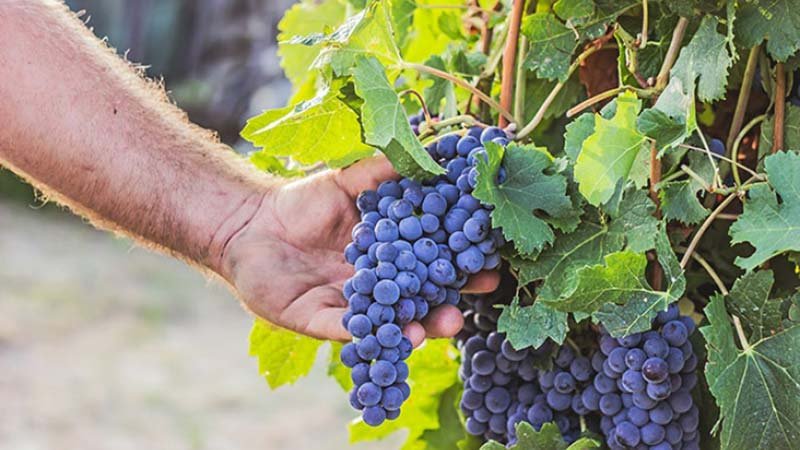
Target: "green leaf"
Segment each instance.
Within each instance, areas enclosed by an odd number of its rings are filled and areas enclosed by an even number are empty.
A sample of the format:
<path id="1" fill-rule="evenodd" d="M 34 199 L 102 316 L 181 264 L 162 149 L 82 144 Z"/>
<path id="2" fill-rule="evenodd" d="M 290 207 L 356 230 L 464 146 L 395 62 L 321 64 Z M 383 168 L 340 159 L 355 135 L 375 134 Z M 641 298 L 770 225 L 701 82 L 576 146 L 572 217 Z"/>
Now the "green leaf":
<path id="1" fill-rule="evenodd" d="M 538 348 L 549 338 L 559 344 L 563 343 L 567 332 L 567 314 L 556 310 L 538 300 L 532 306 L 521 306 L 517 295 L 510 305 L 504 307 L 498 321 L 497 328 L 499 332 L 506 333 L 508 339 L 514 348 L 520 349 L 529 347 Z"/>
<path id="2" fill-rule="evenodd" d="M 527 78 L 525 90 L 525 122 L 532 120 L 534 116 L 556 85 L 557 81 L 542 79 L 530 74 Z M 570 77 L 546 110 L 544 114 L 544 119 L 556 118 L 562 117 L 567 110 L 574 105 L 576 99 L 581 98 L 585 91 L 577 77 Z"/>
<path id="3" fill-rule="evenodd" d="M 357 95 L 363 99 L 361 114 L 365 143 L 380 148 L 388 157 L 397 171 L 404 176 L 419 179 L 429 178 L 434 175 L 446 172 L 429 155 L 411 130 L 406 113 L 396 93 L 387 79 L 384 68 L 376 58 L 361 58 L 352 71 Z"/>
<path id="4" fill-rule="evenodd" d="M 659 185 L 659 197 L 663 215 L 666 220 L 677 220 L 688 225 L 699 223 L 707 217 L 709 212 L 700 201 L 697 193 L 705 189 L 702 183 L 698 180 L 692 178 L 688 180 L 667 182 Z M 707 186 L 711 184 L 714 174 L 714 170 L 707 155 L 699 153 L 689 153 L 689 165 L 696 174 L 706 181 Z"/>
<path id="5" fill-rule="evenodd" d="M 262 148 L 261 152 L 265 156 L 283 156 L 290 157 L 301 164 L 307 165 L 323 162 L 335 167 L 344 166 L 374 153 L 374 149 L 363 144 L 361 140 L 361 128 L 356 113 L 326 87 L 317 96 L 294 107 L 289 107 L 267 111 L 249 120 L 241 135 L 245 139 Z"/>
<path id="6" fill-rule="evenodd" d="M 686 87 L 693 86 L 698 78 L 697 95 L 701 101 L 708 102 L 725 97 L 727 84 L 728 72 L 733 62 L 732 56 L 728 53 L 727 40 L 726 36 L 717 31 L 718 20 L 712 15 L 706 15 L 692 39 L 682 50 L 671 72 L 671 76 L 680 77 Z"/>
<path id="7" fill-rule="evenodd" d="M 415 0 L 391 0 L 391 13 L 393 29 L 394 29 L 398 46 L 402 49 L 405 45 L 413 24 L 413 20 L 417 5 Z"/>
<path id="8" fill-rule="evenodd" d="M 711 391 L 720 407 L 721 435 L 721 448 L 728 450 L 775 449 L 793 449 L 800 438 L 800 354 L 800 325 L 796 325 L 778 333 L 750 343 L 747 349 L 742 351 L 736 347 L 733 330 L 726 310 L 724 296 L 716 295 L 704 310 L 710 325 L 700 328 L 707 341 L 708 357 L 705 373 Z"/>
<path id="9" fill-rule="evenodd" d="M 415 0 L 416 6 L 413 16 L 414 27 L 406 40 L 402 53 L 405 61 L 421 63 L 434 55 L 442 54 L 451 43 L 464 40 L 461 29 L 463 0 Z M 450 5 L 454 8 L 446 8 Z"/>
<path id="10" fill-rule="evenodd" d="M 305 82 L 308 77 L 314 74 L 309 68 L 321 50 L 319 39 L 305 39 L 304 36 L 321 36 L 331 28 L 339 25 L 345 20 L 347 8 L 345 2 L 341 0 L 327 0 L 323 1 L 311 0 L 303 0 L 287 11 L 278 25 L 279 33 L 277 37 L 278 45 L 278 54 L 281 59 L 281 65 L 287 77 L 296 89 Z"/>
<path id="11" fill-rule="evenodd" d="M 655 141 L 660 152 L 659 157 L 663 157 L 664 151 L 685 141 L 697 129 L 696 110 L 694 100 L 694 80 L 687 84 L 679 77 L 672 77 L 669 83 L 652 108 L 644 110 L 636 122 L 640 131 Z"/>
<path id="12" fill-rule="evenodd" d="M 340 355 L 343 344 L 339 342 L 335 342 L 331 341 L 331 356 L 329 360 L 327 372 L 327 375 L 335 379 L 345 392 L 349 391 L 354 386 L 350 375 L 351 370 L 345 366 L 340 359 Z"/>
<path id="13" fill-rule="evenodd" d="M 605 303 L 592 317 L 601 322 L 612 336 L 619 337 L 649 330 L 657 313 L 666 309 L 669 304 L 679 299 L 686 290 L 686 279 L 669 240 L 666 231 L 663 226 L 656 236 L 656 251 L 658 262 L 662 269 L 667 286 L 666 291 L 657 291 L 642 295 L 636 295 L 634 291 L 620 292 L 625 302 L 620 304 L 612 302 Z M 639 282 L 644 282 L 643 286 L 648 286 L 644 278 L 644 271 L 639 276 Z M 633 281 L 634 275 L 629 275 L 627 279 L 634 287 Z M 636 274 L 635 270 L 630 270 L 631 274 Z"/>
<path id="14" fill-rule="evenodd" d="M 636 159 L 645 142 L 645 136 L 638 131 L 636 123 L 640 102 L 633 93 L 625 92 L 616 97 L 616 112 L 612 119 L 607 119 L 598 114 L 595 115 L 594 132 L 584 141 L 575 166 L 575 178 L 579 185 L 579 190 L 590 204 L 597 206 L 611 199 L 618 183 L 627 180 Z"/>
<path id="15" fill-rule="evenodd" d="M 524 18 L 521 31 L 529 41 L 529 51 L 525 63 L 525 67 L 536 72 L 541 79 L 566 81 L 572 55 L 577 45 L 575 32 L 561 23 L 554 14 L 547 12 L 538 12 Z"/>
<path id="16" fill-rule="evenodd" d="M 318 40 L 325 45 L 314 63 L 314 67 L 319 68 L 330 66 L 336 76 L 345 76 L 360 58 L 367 57 L 377 58 L 383 65 L 394 65 L 400 63 L 402 59 L 394 39 L 390 15 L 386 4 L 389 0 L 378 0 L 373 2 L 359 14 L 351 17 L 333 33 Z"/>
<path id="17" fill-rule="evenodd" d="M 759 44 L 767 39 L 766 49 L 775 60 L 784 61 L 795 53 L 800 47 L 800 9 L 794 0 L 749 0 L 740 2 L 735 24 L 735 33 L 744 47 L 752 47 Z"/>
<path id="18" fill-rule="evenodd" d="M 448 340 L 428 340 L 406 360 L 409 366 L 411 395 L 403 405 L 402 413 L 398 419 L 384 422 L 380 427 L 372 427 L 366 424 L 359 418 L 349 424 L 350 439 L 351 443 L 381 439 L 401 429 L 408 429 L 408 442 L 414 442 L 428 430 L 437 430 L 441 426 L 439 412 L 443 393 L 459 382 L 457 375 L 459 353 Z"/>
<path id="19" fill-rule="evenodd" d="M 730 229 L 730 235 L 733 243 L 749 242 L 757 250 L 749 257 L 737 257 L 735 263 L 746 270 L 751 270 L 778 254 L 788 251 L 800 251 L 800 155 L 796 152 L 782 152 L 766 157 L 765 168 L 772 188 L 762 185 L 752 188 L 749 193 L 749 199 L 745 202 L 744 211 Z M 781 199 L 781 203 L 778 202 L 778 195 Z"/>
<path id="20" fill-rule="evenodd" d="M 561 434 L 557 425 L 553 422 L 546 423 L 541 427 L 540 431 L 536 431 L 528 422 L 522 421 L 516 425 L 517 442 L 512 446 L 508 447 L 509 450 L 585 450 L 597 448 L 601 448 L 601 443 L 597 440 L 586 437 L 580 438 L 571 444 L 566 443 Z M 483 445 L 480 450 L 507 450 L 506 446 L 497 442 L 492 440 Z"/>
<path id="21" fill-rule="evenodd" d="M 270 388 L 274 389 L 287 384 L 292 384 L 309 373 L 315 361 L 318 349 L 324 342 L 274 326 L 262 320 L 255 320 L 249 339 L 250 345 L 249 354 L 257 358 L 259 373 L 264 376 Z"/>
<path id="22" fill-rule="evenodd" d="M 741 319 L 742 325 L 750 340 L 759 340 L 769 336 L 780 330 L 782 326 L 781 322 L 783 315 L 782 307 L 784 299 L 769 299 L 774 282 L 774 276 L 771 269 L 757 272 L 748 272 L 736 281 L 728 297 L 730 310 Z"/>
<path id="23" fill-rule="evenodd" d="M 777 150 L 800 149 L 800 108 L 787 101 L 786 105 L 784 121 L 784 148 Z M 768 155 L 772 152 L 774 125 L 774 116 L 769 116 L 761 126 L 761 130 L 759 142 L 759 157 L 762 158 Z M 800 82 L 798 79 L 795 83 Z"/>
<path id="24" fill-rule="evenodd" d="M 429 75 L 423 75 L 424 78 L 428 78 L 432 81 L 431 85 L 425 88 L 424 93 L 424 98 L 430 113 L 434 116 L 439 114 L 442 101 L 449 96 L 454 95 L 454 88 L 452 82 L 442 78 Z M 448 71 L 445 62 L 440 56 L 432 56 L 424 65 L 436 68 L 443 71 Z"/>
<path id="25" fill-rule="evenodd" d="M 553 246 L 543 251 L 533 260 L 517 258 L 511 260 L 512 266 L 517 270 L 520 284 L 526 285 L 534 281 L 543 280 L 537 290 L 538 299 L 554 300 L 571 294 L 577 287 L 576 273 L 581 268 L 602 263 L 606 255 L 624 249 L 627 240 L 627 248 L 634 252 L 643 252 L 654 248 L 656 236 L 658 232 L 658 221 L 652 215 L 656 207 L 644 191 L 633 190 L 626 193 L 620 205 L 618 212 L 611 217 L 610 223 L 596 224 L 586 221 L 582 222 L 574 232 L 557 236 Z"/>
<path id="26" fill-rule="evenodd" d="M 539 218 L 543 213 L 551 217 L 556 218 L 572 215 L 573 211 L 571 199 L 566 195 L 567 181 L 562 174 L 552 173 L 552 158 L 542 149 L 511 144 L 506 148 L 494 143 L 487 143 L 486 148 L 489 158 L 488 162 L 479 158 L 477 169 L 479 174 L 476 187 L 473 194 L 476 198 L 495 207 L 492 213 L 493 226 L 502 228 L 505 236 L 514 243 L 516 249 L 522 254 L 532 254 L 538 252 L 546 245 L 552 243 L 554 234 L 546 218 Z M 502 185 L 496 185 L 495 180 L 502 163 L 506 167 L 507 179 Z"/>
<path id="27" fill-rule="evenodd" d="M 291 169 L 287 168 L 284 162 L 274 156 L 266 154 L 263 152 L 253 152 L 249 158 L 252 164 L 258 168 L 266 172 L 286 178 L 300 177 L 305 175 L 305 171 L 298 169 Z"/>
<path id="28" fill-rule="evenodd" d="M 594 133 L 595 120 L 593 113 L 583 113 L 565 127 L 565 140 L 564 147 L 565 153 L 573 162 L 577 160 L 585 140 Z"/>
<path id="29" fill-rule="evenodd" d="M 560 18 L 566 22 L 568 26 L 579 26 L 584 24 L 594 16 L 595 12 L 595 3 L 591 0 L 558 0 L 553 6 L 554 11 Z"/>
<path id="30" fill-rule="evenodd" d="M 439 428 L 434 430 L 427 430 L 415 441 L 407 441 L 402 450 L 452 450 L 454 442 L 458 442 L 467 439 L 469 435 L 466 431 L 460 419 L 458 406 L 463 388 L 460 383 L 456 383 L 444 392 L 440 401 L 438 413 L 440 424 Z"/>

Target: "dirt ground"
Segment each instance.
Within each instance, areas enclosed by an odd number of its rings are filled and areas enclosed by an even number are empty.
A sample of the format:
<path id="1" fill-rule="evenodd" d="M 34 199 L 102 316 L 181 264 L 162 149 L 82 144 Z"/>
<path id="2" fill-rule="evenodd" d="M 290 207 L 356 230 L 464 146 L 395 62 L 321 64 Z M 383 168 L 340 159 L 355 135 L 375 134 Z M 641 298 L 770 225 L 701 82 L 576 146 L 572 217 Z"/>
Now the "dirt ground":
<path id="1" fill-rule="evenodd" d="M 0 450 L 43 450 L 212 449 L 229 450 L 318 449 L 399 449 L 401 435 L 383 442 L 348 446 L 346 423 L 354 417 L 344 393 L 325 375 L 319 363 L 310 377 L 271 393 L 256 371 L 256 362 L 247 355 L 247 336 L 252 321 L 223 287 L 210 282 L 180 262 L 132 246 L 130 242 L 95 230 L 76 219 L 0 200 Z"/>

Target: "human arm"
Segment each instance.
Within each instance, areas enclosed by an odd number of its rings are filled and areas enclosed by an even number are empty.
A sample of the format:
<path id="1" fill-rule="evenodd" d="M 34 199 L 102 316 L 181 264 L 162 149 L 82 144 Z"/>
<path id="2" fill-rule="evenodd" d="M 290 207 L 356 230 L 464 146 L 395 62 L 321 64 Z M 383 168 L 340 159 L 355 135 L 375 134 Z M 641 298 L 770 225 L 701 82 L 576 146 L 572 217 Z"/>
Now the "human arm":
<path id="1" fill-rule="evenodd" d="M 339 323 L 345 304 L 340 288 L 353 269 L 343 261 L 342 251 L 349 239 L 349 231 L 359 218 L 353 202 L 358 192 L 394 175 L 386 159 L 371 159 L 344 170 L 328 171 L 294 183 L 286 183 L 258 173 L 206 131 L 188 123 L 183 113 L 166 99 L 161 89 L 149 82 L 95 38 L 62 4 L 51 1 L 12 0 L 0 3 L 0 29 L 13 38 L 0 40 L 0 162 L 29 180 L 45 194 L 100 226 L 134 238 L 150 246 L 171 253 L 226 279 L 249 310 L 277 324 L 317 337 L 340 339 L 349 337 Z M 432 312 L 424 326 L 411 324 L 406 331 L 417 344 L 427 331 L 429 335 L 453 335 L 461 326 L 460 314 L 451 306 Z M 472 281 L 471 289 L 491 289 L 497 276 L 485 275 Z"/>

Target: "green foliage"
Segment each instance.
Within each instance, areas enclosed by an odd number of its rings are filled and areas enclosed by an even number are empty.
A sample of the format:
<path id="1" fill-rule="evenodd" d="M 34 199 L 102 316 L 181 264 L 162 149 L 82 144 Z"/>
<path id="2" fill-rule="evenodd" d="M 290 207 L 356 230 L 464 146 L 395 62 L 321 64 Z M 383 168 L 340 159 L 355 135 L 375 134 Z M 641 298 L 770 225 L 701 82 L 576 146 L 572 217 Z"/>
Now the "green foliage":
<path id="1" fill-rule="evenodd" d="M 532 426 L 526 422 L 519 422 L 516 427 L 516 431 L 519 441 L 508 449 L 513 450 L 586 450 L 596 448 L 601 448 L 600 442 L 594 439 L 587 437 L 582 437 L 571 444 L 567 444 L 563 439 L 557 425 L 553 422 L 544 424 L 539 431 L 534 430 Z M 507 447 L 494 441 L 490 441 L 479 450 L 505 450 Z"/>
<path id="2" fill-rule="evenodd" d="M 250 334 L 250 347 L 249 354 L 257 358 L 259 373 L 264 376 L 270 388 L 274 389 L 287 384 L 292 384 L 309 373 L 315 361 L 318 349 L 323 342 L 312 338 L 303 336 L 288 330 L 280 328 L 260 320 L 256 320 Z"/>
<path id="3" fill-rule="evenodd" d="M 710 389 L 720 407 L 721 435 L 722 448 L 727 450 L 750 449 L 792 448 L 800 437 L 800 404 L 797 400 L 800 396 L 800 353 L 796 350 L 800 344 L 800 325 L 796 323 L 782 329 L 781 323 L 773 316 L 758 318 L 758 328 L 781 329 L 777 332 L 760 338 L 745 336 L 750 342 L 737 349 L 735 333 L 725 306 L 725 298 L 717 294 L 704 310 L 710 324 L 700 329 L 707 341 L 708 359 L 706 374 Z M 740 299 L 744 297 L 760 298 L 764 292 L 750 292 L 750 286 L 741 286 L 737 293 Z M 756 291 L 763 288 L 763 278 L 755 286 Z"/>
<path id="4" fill-rule="evenodd" d="M 796 152 L 784 152 L 769 156 L 765 161 L 765 168 L 771 187 L 760 185 L 751 189 L 743 213 L 730 229 L 730 233 L 733 243 L 748 242 L 757 249 L 751 256 L 736 258 L 736 264 L 747 270 L 752 270 L 770 258 L 786 251 L 800 251 L 800 209 L 800 155 Z M 777 200 L 780 195 L 781 203 Z"/>
<path id="5" fill-rule="evenodd" d="M 518 349 L 529 347 L 539 348 L 548 338 L 559 344 L 565 340 L 567 332 L 567 313 L 556 310 L 539 300 L 530 306 L 520 306 L 519 297 L 515 297 L 509 306 L 504 307 L 497 325 L 498 331 L 505 333 L 512 346 Z"/>
<path id="6" fill-rule="evenodd" d="M 561 221 L 538 217 L 535 212 L 542 211 L 552 218 L 563 218 L 572 214 L 572 202 L 566 194 L 567 182 L 563 174 L 551 173 L 553 168 L 552 158 L 542 149 L 512 144 L 505 148 L 494 143 L 487 143 L 486 148 L 489 158 L 488 162 L 480 160 L 477 167 L 479 172 L 478 183 L 473 194 L 476 198 L 494 206 L 492 213 L 493 226 L 502 228 L 506 237 L 513 241 L 520 254 L 529 255 L 538 252 L 547 244 L 552 242 L 554 235 L 551 225 L 569 229 L 578 224 L 568 219 L 565 224 Z M 500 164 L 505 161 L 507 176 L 506 182 L 500 185 L 495 183 Z"/>
<path id="7" fill-rule="evenodd" d="M 682 49 L 679 57 L 672 71 L 672 76 L 680 78 L 686 86 L 693 86 L 697 80 L 697 96 L 701 101 L 708 102 L 723 98 L 726 92 L 728 71 L 734 61 L 728 51 L 726 36 L 717 31 L 718 21 L 714 16 L 708 15 L 703 18 L 699 28 L 687 46 Z"/>
<path id="8" fill-rule="evenodd" d="M 688 180 L 674 181 L 669 181 L 659 185 L 659 196 L 664 217 L 668 220 L 676 220 L 688 225 L 699 223 L 707 217 L 710 211 L 701 203 L 698 197 L 698 192 L 703 191 L 711 184 L 714 174 L 714 169 L 707 156 L 699 153 L 690 153 L 688 158 L 690 167 L 703 181 L 692 178 Z"/>
<path id="9" fill-rule="evenodd" d="M 784 61 L 795 53 L 800 47 L 800 12 L 795 1 L 791 0 L 748 0 L 740 2 L 737 13 L 735 25 L 735 34 L 744 47 L 751 47 L 761 43 L 767 38 L 766 49 L 777 61 Z"/>

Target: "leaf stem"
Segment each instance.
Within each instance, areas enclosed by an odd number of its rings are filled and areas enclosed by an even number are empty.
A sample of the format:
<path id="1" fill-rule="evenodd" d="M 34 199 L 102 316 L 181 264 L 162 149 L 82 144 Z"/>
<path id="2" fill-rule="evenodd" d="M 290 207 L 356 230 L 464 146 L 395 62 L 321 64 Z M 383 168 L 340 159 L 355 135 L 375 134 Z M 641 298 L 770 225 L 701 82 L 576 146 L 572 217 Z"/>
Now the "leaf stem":
<path id="1" fill-rule="evenodd" d="M 691 254 L 691 258 L 695 261 L 702 266 L 709 276 L 715 283 L 722 294 L 727 296 L 730 293 L 719 275 L 716 271 L 707 260 L 698 253 L 695 252 Z M 687 250 L 684 248 L 680 247 L 675 250 Z"/>
<path id="2" fill-rule="evenodd" d="M 639 42 L 639 48 L 642 49 L 647 45 L 648 40 L 649 18 L 649 13 L 648 0 L 642 0 L 642 16 L 643 14 L 642 23 L 642 28 L 640 37 Z"/>
<path id="3" fill-rule="evenodd" d="M 587 108 L 614 96 L 626 90 L 634 91 L 640 98 L 651 98 L 655 93 L 654 89 L 638 88 L 626 85 L 623 85 L 600 93 L 583 101 L 569 109 L 566 114 L 567 117 L 571 117 L 584 110 Z"/>
<path id="4" fill-rule="evenodd" d="M 760 50 L 760 45 L 756 45 L 750 50 L 736 106 L 726 142 L 726 148 L 731 149 L 735 139 L 739 132 L 743 124 L 746 111 L 756 70 L 758 57 Z"/>
<path id="5" fill-rule="evenodd" d="M 404 62 L 400 64 L 400 68 L 405 69 L 414 70 L 418 72 L 427 74 L 450 81 L 460 87 L 469 91 L 485 103 L 490 106 L 511 122 L 513 123 L 514 119 L 513 115 L 506 109 L 502 107 L 494 100 L 489 96 L 470 84 L 464 80 L 441 70 L 422 64 Z"/>
<path id="6" fill-rule="evenodd" d="M 656 78 L 656 84 L 655 86 L 658 91 L 662 91 L 666 86 L 669 79 L 669 73 L 677 58 L 680 50 L 682 41 L 685 34 L 688 23 L 688 19 L 684 17 L 681 17 L 675 27 L 670 44 L 663 63 Z"/>
<path id="7" fill-rule="evenodd" d="M 737 198 L 737 192 L 728 195 L 706 219 L 698 230 L 688 246 L 686 252 L 680 262 L 681 269 L 685 269 L 692 255 L 698 246 L 701 239 L 714 220 L 716 216 L 724 210 L 733 200 Z"/>
<path id="8" fill-rule="evenodd" d="M 519 42 L 520 28 L 525 4 L 527 0 L 514 0 L 512 8 L 506 41 L 503 54 L 503 61 L 501 77 L 500 106 L 509 111 L 512 107 L 512 102 L 514 98 L 515 66 L 517 62 L 517 50 Z M 499 127 L 504 128 L 510 123 L 505 117 L 499 117 Z M 511 120 L 512 123 L 517 121 Z"/>
<path id="9" fill-rule="evenodd" d="M 710 192 L 711 188 L 702 177 L 692 170 L 689 166 L 685 165 L 681 165 L 681 171 L 685 173 L 702 185 L 705 190 Z"/>
<path id="10" fill-rule="evenodd" d="M 591 45 L 579 55 L 569 68 L 566 80 L 558 82 L 543 102 L 530 122 L 523 127 L 517 135 L 517 139 L 523 139 L 533 131 L 542 121 L 547 110 L 566 83 L 569 78 L 580 65 L 592 54 L 601 48 L 599 45 Z"/>
<path id="11" fill-rule="evenodd" d="M 738 166 L 743 170 L 751 174 L 755 178 L 760 179 L 764 179 L 762 175 L 754 171 L 748 167 L 735 162 L 729 158 L 724 156 L 711 153 L 712 157 L 716 158 L 729 163 L 730 164 L 734 164 Z M 709 153 L 707 150 L 687 144 L 678 144 L 678 146 L 684 148 L 698 152 Z"/>
<path id="12" fill-rule="evenodd" d="M 747 339 L 741 322 L 738 316 L 732 315 L 731 317 L 738 336 L 744 352 L 750 351 L 750 345 Z"/>
<path id="13" fill-rule="evenodd" d="M 399 93 L 399 96 L 402 97 L 409 94 L 417 98 L 422 108 L 426 123 L 432 123 L 432 118 L 426 103 L 423 97 L 420 93 L 413 89 L 407 89 Z"/>
<path id="14" fill-rule="evenodd" d="M 762 114 L 754 118 L 744 127 L 742 129 L 737 136 L 731 149 L 731 160 L 738 161 L 738 153 L 739 147 L 743 139 L 750 131 L 755 126 L 765 119 L 766 115 Z M 738 164 L 732 166 L 734 180 L 737 187 L 741 185 L 741 179 L 739 173 L 739 168 Z"/>
<path id="15" fill-rule="evenodd" d="M 776 65 L 776 83 L 774 103 L 774 123 L 772 153 L 776 153 L 780 149 L 784 149 L 784 130 L 785 114 L 786 92 L 786 79 L 784 63 L 778 62 Z"/>

